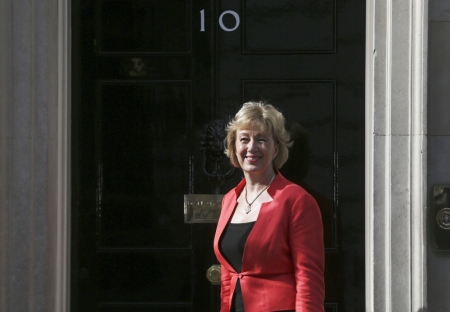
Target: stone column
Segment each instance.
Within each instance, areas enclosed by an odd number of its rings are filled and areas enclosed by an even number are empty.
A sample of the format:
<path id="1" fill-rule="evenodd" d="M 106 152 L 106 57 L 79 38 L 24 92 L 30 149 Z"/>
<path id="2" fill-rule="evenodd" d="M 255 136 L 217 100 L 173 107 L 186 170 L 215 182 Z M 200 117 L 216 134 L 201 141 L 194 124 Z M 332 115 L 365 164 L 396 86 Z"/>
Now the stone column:
<path id="1" fill-rule="evenodd" d="M 428 0 L 367 0 L 366 94 L 366 311 L 426 311 L 426 151 L 426 114 L 427 14 Z"/>
<path id="2" fill-rule="evenodd" d="M 68 206 L 66 197 L 68 184 L 68 120 L 67 65 L 67 41 L 68 35 L 67 2 L 59 0 L 2 0 L 0 4 L 0 148 L 0 311 L 6 312 L 23 311 L 65 311 L 61 302 L 66 298 L 68 233 L 67 220 Z"/>

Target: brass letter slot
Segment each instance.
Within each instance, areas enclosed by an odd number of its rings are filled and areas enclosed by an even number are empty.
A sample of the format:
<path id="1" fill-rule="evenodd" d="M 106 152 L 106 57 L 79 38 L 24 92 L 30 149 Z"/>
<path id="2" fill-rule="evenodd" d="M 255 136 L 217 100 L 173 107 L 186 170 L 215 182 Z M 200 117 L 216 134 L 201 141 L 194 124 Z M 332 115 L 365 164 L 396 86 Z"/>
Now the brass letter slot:
<path id="1" fill-rule="evenodd" d="M 217 223 L 220 214 L 223 195 L 221 194 L 184 194 L 184 219 L 185 223 Z"/>

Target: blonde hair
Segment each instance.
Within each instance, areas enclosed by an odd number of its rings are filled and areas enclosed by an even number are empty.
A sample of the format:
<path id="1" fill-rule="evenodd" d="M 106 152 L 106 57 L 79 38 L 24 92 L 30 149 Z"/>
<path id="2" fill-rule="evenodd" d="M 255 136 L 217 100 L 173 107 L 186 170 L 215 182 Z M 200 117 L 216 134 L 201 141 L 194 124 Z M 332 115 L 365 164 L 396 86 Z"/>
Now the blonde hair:
<path id="1" fill-rule="evenodd" d="M 229 157 L 232 164 L 239 169 L 240 166 L 236 154 L 236 135 L 238 130 L 242 130 L 253 126 L 257 126 L 261 132 L 272 133 L 275 143 L 278 144 L 278 153 L 273 162 L 273 167 L 276 169 L 280 169 L 285 162 L 288 160 L 289 148 L 292 144 L 290 137 L 285 128 L 285 119 L 281 112 L 280 112 L 270 104 L 259 102 L 248 102 L 243 104 L 242 108 L 237 113 L 229 122 L 226 129 L 227 133 L 227 137 L 225 139 L 225 154 Z"/>

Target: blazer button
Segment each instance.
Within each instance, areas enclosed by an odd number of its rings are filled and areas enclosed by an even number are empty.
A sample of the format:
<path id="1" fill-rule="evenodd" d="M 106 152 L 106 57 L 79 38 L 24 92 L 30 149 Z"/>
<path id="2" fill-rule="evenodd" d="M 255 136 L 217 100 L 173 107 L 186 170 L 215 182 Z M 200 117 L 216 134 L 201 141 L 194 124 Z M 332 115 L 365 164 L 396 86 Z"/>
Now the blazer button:
<path id="1" fill-rule="evenodd" d="M 238 276 L 240 280 L 241 278 L 242 280 L 243 276 L 240 272 Z"/>

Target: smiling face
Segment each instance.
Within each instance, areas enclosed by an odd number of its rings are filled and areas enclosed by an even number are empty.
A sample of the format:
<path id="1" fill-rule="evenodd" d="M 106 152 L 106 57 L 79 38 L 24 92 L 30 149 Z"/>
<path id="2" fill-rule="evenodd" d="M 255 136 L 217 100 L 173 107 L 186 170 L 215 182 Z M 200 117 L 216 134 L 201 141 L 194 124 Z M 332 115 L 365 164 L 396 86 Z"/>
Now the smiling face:
<path id="1" fill-rule="evenodd" d="M 255 126 L 251 126 L 245 129 L 238 130 L 236 134 L 236 155 L 240 166 L 246 174 L 257 174 L 261 175 L 268 174 L 273 172 L 272 163 L 278 152 L 278 145 L 274 140 L 272 133 L 261 131 L 259 127 Z"/>

